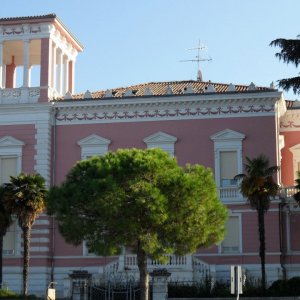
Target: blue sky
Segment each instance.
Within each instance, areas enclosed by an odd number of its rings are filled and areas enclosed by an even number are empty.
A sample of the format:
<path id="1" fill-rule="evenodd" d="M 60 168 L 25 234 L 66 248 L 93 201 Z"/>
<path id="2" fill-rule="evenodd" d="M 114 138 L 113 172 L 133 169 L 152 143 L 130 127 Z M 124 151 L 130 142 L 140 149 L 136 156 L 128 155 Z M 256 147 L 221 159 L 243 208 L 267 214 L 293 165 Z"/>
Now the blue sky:
<path id="1" fill-rule="evenodd" d="M 84 51 L 78 56 L 76 66 L 76 92 L 93 91 L 153 81 L 167 81 L 196 79 L 197 65 L 190 62 L 180 62 L 180 60 L 194 59 L 197 53 L 186 49 L 196 47 L 199 40 L 208 47 L 200 54 L 205 58 L 211 57 L 213 61 L 201 63 L 201 68 L 204 80 L 223 83 L 248 84 L 253 81 L 257 85 L 267 86 L 281 78 L 296 76 L 300 72 L 292 65 L 285 65 L 273 56 L 278 49 L 268 46 L 274 38 L 295 38 L 300 33 L 299 24 L 300 0 L 294 0 L 270 0 L 205 0 L 39 0 L 1 0 L 0 17 L 22 16 L 55 13 L 84 46 Z M 284 98 L 291 99 L 300 98 L 292 93 L 286 93 Z"/>

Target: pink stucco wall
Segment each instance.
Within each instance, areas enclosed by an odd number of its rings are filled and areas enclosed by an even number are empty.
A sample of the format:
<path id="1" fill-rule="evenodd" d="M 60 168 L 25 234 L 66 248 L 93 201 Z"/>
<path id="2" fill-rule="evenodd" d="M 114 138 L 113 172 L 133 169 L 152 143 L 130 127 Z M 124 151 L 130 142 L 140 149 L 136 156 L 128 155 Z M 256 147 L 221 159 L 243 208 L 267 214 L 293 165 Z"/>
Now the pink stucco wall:
<path id="1" fill-rule="evenodd" d="M 22 149 L 23 154 L 22 161 L 22 171 L 29 173 L 34 173 L 34 168 L 35 162 L 34 157 L 36 153 L 35 148 L 36 141 L 35 138 L 36 130 L 34 125 L 8 125 L 4 126 L 0 126 L 0 138 L 3 138 L 5 136 L 10 136 L 25 143 Z"/>
<path id="2" fill-rule="evenodd" d="M 78 141 L 92 134 L 96 134 L 112 141 L 108 150 L 116 150 L 119 148 L 145 148 L 144 138 L 156 132 L 161 131 L 171 135 L 176 136 L 178 140 L 175 145 L 175 154 L 180 165 L 188 163 L 194 164 L 199 163 L 214 168 L 214 145 L 210 138 L 210 136 L 225 129 L 230 129 L 245 134 L 246 138 L 243 142 L 243 156 L 254 157 L 263 152 L 269 158 L 271 164 L 276 164 L 276 158 L 275 123 L 274 117 L 249 117 L 247 118 L 227 118 L 221 119 L 199 120 L 159 121 L 155 122 L 131 123 L 97 124 L 85 125 L 63 125 L 57 126 L 56 137 L 57 135 L 56 180 L 57 185 L 62 181 L 67 173 L 76 161 L 80 160 L 80 148 L 77 144 Z"/>
<path id="3" fill-rule="evenodd" d="M 79 161 L 81 156 L 81 149 L 77 142 L 82 139 L 90 135 L 95 134 L 110 140 L 109 150 L 115 151 L 119 148 L 147 148 L 143 139 L 159 131 L 175 136 L 178 140 L 175 145 L 175 154 L 178 160 L 179 164 L 183 165 L 187 163 L 200 163 L 206 166 L 214 168 L 214 145 L 210 138 L 210 136 L 225 129 L 230 129 L 245 134 L 246 138 L 243 142 L 243 155 L 254 157 L 262 152 L 269 157 L 272 164 L 276 162 L 275 122 L 273 117 L 256 117 L 254 118 L 233 118 L 206 120 L 195 120 L 163 121 L 136 123 L 127 123 L 79 125 L 59 125 L 56 129 L 56 141 L 57 145 L 56 154 L 56 184 L 61 183 L 64 179 L 67 172 L 71 169 L 75 162 Z M 243 215 L 243 235 L 248 237 L 243 247 L 243 251 L 257 254 L 258 250 L 257 225 L 257 219 L 255 211 Z M 70 256 L 82 255 L 83 251 L 82 245 L 76 247 L 66 244 L 62 237 L 56 231 L 55 238 L 55 252 L 57 256 L 61 256 L 66 255 Z M 277 239 L 275 231 L 279 228 L 275 226 L 273 232 L 271 229 L 268 248 L 273 250 L 275 242 L 273 238 Z M 199 253 L 213 253 L 217 254 L 217 247 L 215 246 L 208 249 L 200 250 Z M 266 222 L 269 226 L 275 219 L 271 214 L 266 217 Z"/>

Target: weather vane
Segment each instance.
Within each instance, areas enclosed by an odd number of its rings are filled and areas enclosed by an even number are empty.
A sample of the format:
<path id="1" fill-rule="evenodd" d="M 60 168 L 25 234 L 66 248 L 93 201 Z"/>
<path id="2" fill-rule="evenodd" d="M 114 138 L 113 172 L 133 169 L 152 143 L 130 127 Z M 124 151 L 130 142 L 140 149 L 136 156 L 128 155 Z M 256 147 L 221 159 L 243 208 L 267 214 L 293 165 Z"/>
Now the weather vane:
<path id="1" fill-rule="evenodd" d="M 187 50 L 192 51 L 196 50 L 197 52 L 197 54 L 194 59 L 184 60 L 180 60 L 180 62 L 197 62 L 197 80 L 199 81 L 203 81 L 202 73 L 200 69 L 200 62 L 205 61 L 210 61 L 213 59 L 211 58 L 202 58 L 200 55 L 200 51 L 207 49 L 206 46 L 202 45 L 199 39 L 198 46 L 196 47 L 187 49 Z"/>

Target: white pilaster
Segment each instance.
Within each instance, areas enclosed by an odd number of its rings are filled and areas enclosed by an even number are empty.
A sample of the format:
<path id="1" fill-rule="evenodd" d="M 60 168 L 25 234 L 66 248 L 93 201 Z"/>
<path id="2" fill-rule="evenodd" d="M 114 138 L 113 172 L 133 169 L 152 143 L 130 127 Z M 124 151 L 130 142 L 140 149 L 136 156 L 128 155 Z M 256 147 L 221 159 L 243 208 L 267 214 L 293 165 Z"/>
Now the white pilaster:
<path id="1" fill-rule="evenodd" d="M 74 94 L 74 90 L 75 78 L 75 60 L 76 59 L 72 60 L 72 65 L 71 70 L 68 71 L 72 73 L 69 74 L 70 77 L 71 75 L 71 80 L 70 85 L 71 83 L 71 88 L 70 93 L 73 94 Z"/>
<path id="2" fill-rule="evenodd" d="M 57 88 L 56 67 L 57 53 L 57 47 L 53 42 L 53 46 L 52 51 L 53 51 L 52 58 L 52 64 L 51 73 L 52 71 L 51 81 L 53 89 L 56 90 Z"/>
<path id="3" fill-rule="evenodd" d="M 29 53 L 29 47 L 30 41 L 28 40 L 23 40 L 24 50 L 23 49 L 24 53 L 23 72 L 23 87 L 29 87 Z"/>
<path id="4" fill-rule="evenodd" d="M 3 42 L 0 42 L 0 88 L 3 88 Z"/>
<path id="5" fill-rule="evenodd" d="M 31 76 L 32 66 L 29 66 L 28 69 L 28 87 L 31 87 Z M 15 85 L 15 77 L 14 79 L 14 87 Z M 15 71 L 14 78 L 16 74 L 16 73 Z"/>
<path id="6" fill-rule="evenodd" d="M 64 62 L 64 78 L 63 91 L 63 95 L 64 95 L 68 92 L 69 82 L 69 61 L 68 57 L 65 57 Z"/>
<path id="7" fill-rule="evenodd" d="M 63 89 L 62 91 L 63 79 L 63 55 L 62 50 L 59 50 L 58 57 L 58 74 L 57 85 L 57 89 L 58 93 L 62 95 Z"/>

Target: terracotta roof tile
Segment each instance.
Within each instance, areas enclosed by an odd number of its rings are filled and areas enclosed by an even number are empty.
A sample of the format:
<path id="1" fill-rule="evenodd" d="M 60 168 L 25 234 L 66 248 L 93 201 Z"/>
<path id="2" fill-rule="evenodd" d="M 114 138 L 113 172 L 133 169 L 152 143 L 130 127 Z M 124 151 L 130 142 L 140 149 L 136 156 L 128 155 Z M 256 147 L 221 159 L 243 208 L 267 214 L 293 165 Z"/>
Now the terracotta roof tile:
<path id="1" fill-rule="evenodd" d="M 133 93 L 133 97 L 138 97 L 145 96 L 147 93 L 146 89 L 150 89 L 153 96 L 162 96 L 166 95 L 166 91 L 169 86 L 172 90 L 172 95 L 183 95 L 190 86 L 195 94 L 203 94 L 208 93 L 207 90 L 209 85 L 212 85 L 216 91 L 216 93 L 239 93 L 248 91 L 248 86 L 244 85 L 235 85 L 235 92 L 229 92 L 228 90 L 229 84 L 207 82 L 203 82 L 191 80 L 186 81 L 157 82 L 152 82 L 117 88 L 111 90 L 113 98 L 124 98 L 124 93 L 130 89 Z M 105 91 L 97 91 L 91 93 L 93 99 L 104 99 Z M 277 91 L 273 88 L 261 87 L 256 87 L 256 91 Z M 77 94 L 72 96 L 75 101 L 76 100 L 84 99 L 84 94 Z"/>
<path id="2" fill-rule="evenodd" d="M 0 21 L 1 23 L 6 22 L 16 21 L 25 20 L 43 19 L 54 18 L 56 18 L 56 14 L 52 13 L 50 14 L 42 15 L 32 16 L 28 16 L 14 17 L 0 18 Z"/>

